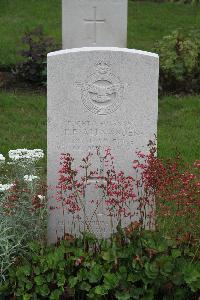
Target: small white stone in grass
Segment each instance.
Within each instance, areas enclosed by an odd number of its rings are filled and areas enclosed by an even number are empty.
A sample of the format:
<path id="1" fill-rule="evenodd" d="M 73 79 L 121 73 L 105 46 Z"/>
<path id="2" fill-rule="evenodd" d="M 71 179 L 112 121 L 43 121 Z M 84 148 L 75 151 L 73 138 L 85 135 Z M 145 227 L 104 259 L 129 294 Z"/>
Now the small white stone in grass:
<path id="1" fill-rule="evenodd" d="M 15 185 L 13 184 L 0 184 L 0 192 L 4 192 L 10 189 Z"/>
<path id="2" fill-rule="evenodd" d="M 5 158 L 1 153 L 0 156 L 0 164 L 5 162 Z"/>
<path id="3" fill-rule="evenodd" d="M 39 179 L 39 177 L 34 175 L 25 175 L 24 177 L 24 181 L 28 182 L 32 182 L 34 180 Z"/>
<path id="4" fill-rule="evenodd" d="M 34 161 L 40 159 L 44 157 L 44 154 L 42 149 L 35 149 L 31 150 L 25 149 L 17 149 L 15 150 L 10 150 L 9 153 L 9 157 L 10 159 L 15 161 L 18 160 L 25 160 L 29 159 Z"/>

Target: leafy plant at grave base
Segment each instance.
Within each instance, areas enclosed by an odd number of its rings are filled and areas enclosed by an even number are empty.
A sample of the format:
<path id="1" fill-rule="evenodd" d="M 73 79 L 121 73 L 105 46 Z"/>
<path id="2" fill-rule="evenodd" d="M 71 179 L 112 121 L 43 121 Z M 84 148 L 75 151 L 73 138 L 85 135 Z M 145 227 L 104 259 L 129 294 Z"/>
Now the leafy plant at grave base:
<path id="1" fill-rule="evenodd" d="M 9 269 L 9 276 L 0 289 L 1 296 L 11 299 L 43 299 L 144 299 L 166 300 L 171 299 L 190 300 L 197 300 L 200 292 L 200 259 L 199 230 L 200 182 L 199 177 L 200 161 L 196 161 L 193 166 L 188 168 L 184 171 L 180 159 L 164 161 L 156 157 L 156 151 L 155 142 L 149 142 L 150 149 L 149 153 L 138 152 L 138 159 L 133 161 L 133 175 L 128 177 L 122 172 L 116 171 L 110 149 L 106 149 L 104 154 L 97 148 L 97 155 L 105 164 L 104 174 L 101 168 L 92 170 L 92 153 L 82 160 L 80 168 L 75 168 L 73 159 L 70 154 L 63 154 L 60 167 L 57 199 L 58 203 L 56 209 L 64 209 L 73 214 L 78 213 L 84 203 L 85 190 L 92 175 L 99 179 L 96 188 L 103 192 L 103 201 L 109 215 L 115 216 L 118 220 L 117 232 L 113 234 L 109 240 L 96 239 L 90 231 L 90 221 L 85 217 L 85 230 L 80 238 L 76 238 L 68 233 L 67 227 L 63 233 L 63 240 L 59 239 L 56 245 L 49 246 L 44 243 L 32 242 L 24 255 L 19 257 Z M 137 201 L 133 192 L 133 186 L 138 187 L 138 196 L 141 204 L 138 209 L 139 221 L 134 221 L 126 228 L 121 228 L 120 222 L 122 217 L 132 217 L 127 204 L 131 201 Z M 153 215 L 147 213 L 146 206 L 156 197 L 157 217 L 156 231 L 144 231 L 145 227 L 151 227 Z M 144 186 L 141 194 L 140 186 Z M 80 173 L 82 169 L 86 175 Z M 100 202 L 96 202 L 97 208 Z"/>
<path id="2" fill-rule="evenodd" d="M 156 45 L 154 50 L 159 54 L 160 58 L 160 89 L 161 93 L 166 93 L 170 92 L 177 93 L 200 93 L 200 30 L 193 30 L 186 34 L 182 32 L 177 30 L 178 31 L 173 31 L 170 35 L 166 36 L 160 41 Z"/>
<path id="3" fill-rule="evenodd" d="M 47 67 L 46 63 L 47 57 L 47 53 L 58 49 L 58 45 L 55 43 L 54 39 L 50 37 L 46 37 L 42 28 L 43 27 L 38 27 L 30 31 L 27 31 L 22 39 L 22 41 L 26 48 L 26 50 L 22 50 L 20 54 L 23 58 L 23 61 L 17 64 L 14 69 L 13 72 L 19 80 L 22 80 L 28 83 L 40 85 L 46 85 Z"/>
<path id="4" fill-rule="evenodd" d="M 34 150 L 19 149 L 9 151 L 9 156 L 11 160 L 7 163 L 0 164 L 0 178 L 1 182 L 10 182 L 8 183 L 0 183 L 0 266 L 0 287 L 6 278 L 10 267 L 20 255 L 24 255 L 27 250 L 27 244 L 33 239 L 41 239 L 45 237 L 46 233 L 46 223 L 47 215 L 45 195 L 45 188 L 38 181 L 38 171 L 36 167 L 36 163 L 43 155 L 43 151 L 38 149 Z"/>
<path id="5" fill-rule="evenodd" d="M 140 223 L 135 222 L 132 227 L 132 230 L 121 229 L 108 240 L 98 240 L 90 235 L 85 234 L 84 238 L 75 239 L 67 236 L 55 246 L 49 246 L 36 242 L 32 242 L 29 246 L 29 257 L 20 259 L 17 263 L 10 268 L 8 279 L 0 290 L 0 295 L 7 296 L 7 299 L 39 299 L 115 299 L 121 300 L 128 299 L 146 299 L 159 300 L 164 299 L 197 300 L 200 290 L 200 263 L 199 256 L 194 248 L 198 246 L 193 239 L 190 244 L 185 243 L 184 239 L 178 242 L 170 237 L 163 237 L 162 233 L 155 231 L 145 231 L 141 229 Z M 87 249 L 84 248 L 87 243 Z"/>

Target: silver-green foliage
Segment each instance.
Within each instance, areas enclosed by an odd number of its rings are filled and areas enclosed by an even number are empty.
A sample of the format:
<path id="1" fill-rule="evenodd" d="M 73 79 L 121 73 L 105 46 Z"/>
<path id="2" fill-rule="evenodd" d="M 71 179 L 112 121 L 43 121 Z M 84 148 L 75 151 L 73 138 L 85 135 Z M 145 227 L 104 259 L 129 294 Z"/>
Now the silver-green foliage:
<path id="1" fill-rule="evenodd" d="M 18 254 L 20 250 L 22 250 L 23 247 L 21 241 L 22 243 L 22 237 L 16 236 L 14 231 L 13 233 L 13 227 L 9 227 L 7 220 L 0 219 L 0 233 L 1 231 L 0 238 L 0 285 L 5 280 L 7 271 L 9 268 L 15 261 L 16 254 Z"/>
<path id="2" fill-rule="evenodd" d="M 6 278 L 7 272 L 9 268 L 15 261 L 18 256 L 26 254 L 26 248 L 29 242 L 34 239 L 38 240 L 44 237 L 46 233 L 46 224 L 47 218 L 46 199 L 41 188 L 41 184 L 38 178 L 31 181 L 24 181 L 24 175 L 26 174 L 38 176 L 38 170 L 36 167 L 36 161 L 29 160 L 14 161 L 6 167 L 4 165 L 4 170 L 1 175 L 1 179 L 0 183 L 3 182 L 3 176 L 7 182 L 15 184 L 12 188 L 4 191 L 0 190 L 0 285 Z"/>

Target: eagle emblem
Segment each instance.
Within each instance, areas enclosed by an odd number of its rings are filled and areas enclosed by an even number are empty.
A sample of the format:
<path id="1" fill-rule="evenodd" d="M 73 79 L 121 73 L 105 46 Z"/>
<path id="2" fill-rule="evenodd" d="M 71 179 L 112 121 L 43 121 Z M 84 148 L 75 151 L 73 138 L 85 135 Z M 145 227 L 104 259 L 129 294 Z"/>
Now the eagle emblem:
<path id="1" fill-rule="evenodd" d="M 105 115 L 114 112 L 120 106 L 123 99 L 123 94 L 124 86 L 121 82 L 119 78 L 111 72 L 111 68 L 109 64 L 105 62 L 99 62 L 96 66 L 96 71 L 87 77 L 85 83 L 81 84 L 82 95 L 82 99 L 83 103 L 88 110 L 96 114 L 101 115 Z"/>

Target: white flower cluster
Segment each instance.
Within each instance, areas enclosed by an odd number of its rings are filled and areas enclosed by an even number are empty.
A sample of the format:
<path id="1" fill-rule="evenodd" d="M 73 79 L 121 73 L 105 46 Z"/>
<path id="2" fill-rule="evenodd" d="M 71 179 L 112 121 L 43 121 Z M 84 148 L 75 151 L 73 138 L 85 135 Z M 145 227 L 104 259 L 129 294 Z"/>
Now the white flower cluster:
<path id="1" fill-rule="evenodd" d="M 4 192 L 8 190 L 14 186 L 14 184 L 0 184 L 0 192 Z"/>
<path id="2" fill-rule="evenodd" d="M 9 158 L 14 161 L 19 160 L 27 160 L 25 159 L 36 161 L 34 160 L 38 160 L 44 157 L 44 155 L 43 150 L 39 149 L 27 150 L 29 149 L 17 149 L 15 150 L 10 150 L 9 153 Z"/>
<path id="3" fill-rule="evenodd" d="M 0 156 L 0 164 L 5 162 L 5 158 L 1 153 Z"/>
<path id="4" fill-rule="evenodd" d="M 25 175 L 24 177 L 24 181 L 29 182 L 33 182 L 31 181 L 35 180 L 40 178 L 38 176 L 30 175 Z"/>

